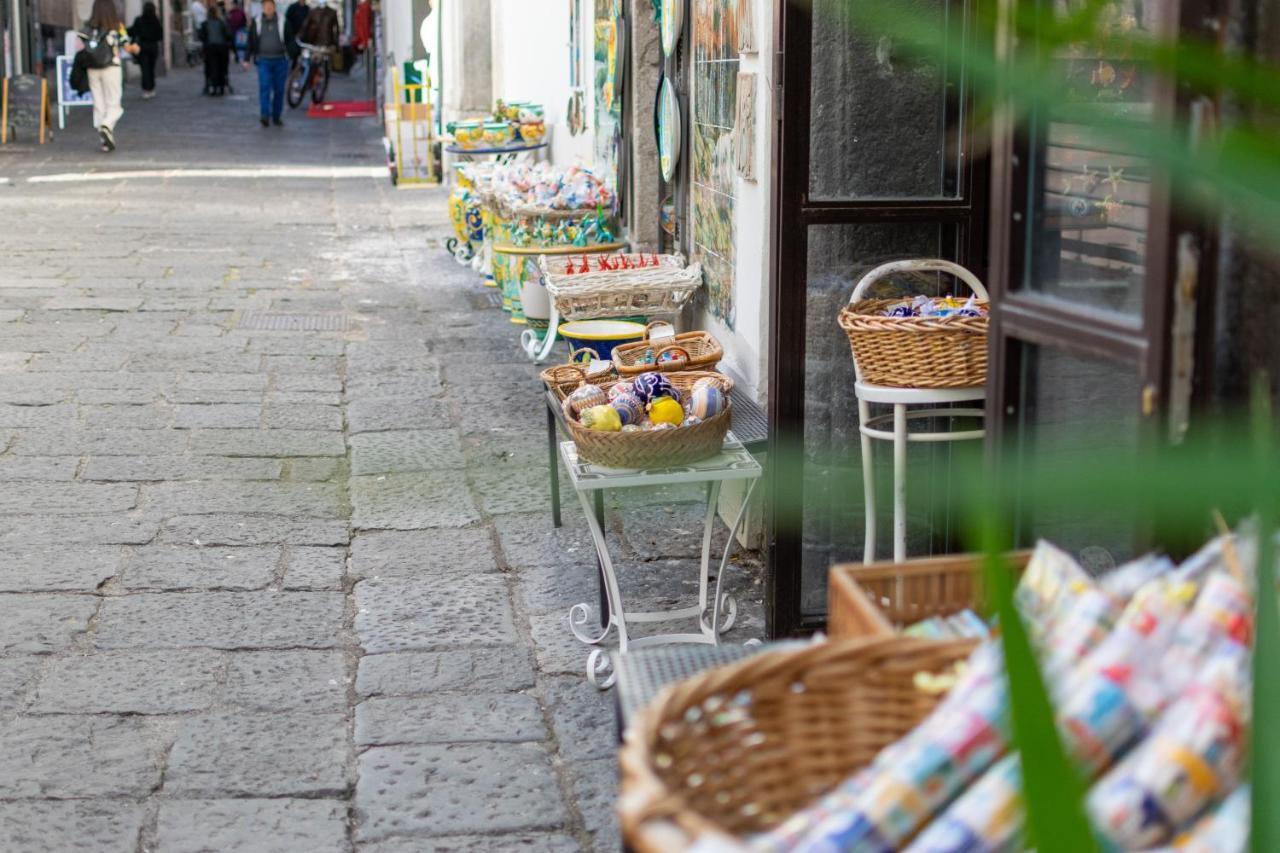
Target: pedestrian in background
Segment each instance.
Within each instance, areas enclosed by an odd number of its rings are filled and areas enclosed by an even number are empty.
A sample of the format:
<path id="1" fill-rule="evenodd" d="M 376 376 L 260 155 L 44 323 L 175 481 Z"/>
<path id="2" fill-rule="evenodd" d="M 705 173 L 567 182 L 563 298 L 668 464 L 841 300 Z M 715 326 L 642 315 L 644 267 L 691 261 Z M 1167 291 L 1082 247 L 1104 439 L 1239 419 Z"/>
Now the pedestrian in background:
<path id="1" fill-rule="evenodd" d="M 310 12 L 306 0 L 294 0 L 285 11 L 285 26 L 284 31 L 288 56 L 291 62 L 296 62 L 301 52 L 301 48 L 298 44 L 298 36 Z"/>
<path id="2" fill-rule="evenodd" d="M 259 88 L 260 123 L 265 128 L 272 122 L 277 126 L 282 126 L 285 87 L 290 63 L 287 50 L 283 16 L 277 15 L 275 0 L 262 0 L 262 14 L 251 20 L 249 34 L 249 56 L 257 65 Z"/>
<path id="3" fill-rule="evenodd" d="M 232 48 L 237 62 L 243 62 L 245 58 L 245 52 L 247 48 L 247 18 L 241 0 L 233 0 L 233 4 L 227 15 L 227 23 L 231 33 Z"/>
<path id="4" fill-rule="evenodd" d="M 137 60 L 141 68 L 141 77 L 142 95 L 145 100 L 155 96 L 155 69 L 163 38 L 163 28 L 158 15 L 155 3 L 148 0 L 143 7 L 142 13 L 136 17 L 128 32 L 131 39 L 138 47 Z"/>
<path id="5" fill-rule="evenodd" d="M 102 67 L 90 67 L 87 72 L 93 105 L 93 123 L 100 137 L 102 150 L 107 153 L 116 149 L 114 129 L 123 112 L 121 101 L 123 86 L 123 73 L 120 54 L 122 50 L 135 55 L 140 50 L 131 40 L 120 18 L 113 0 L 94 0 L 89 20 L 86 24 L 85 41 L 100 45 L 104 43 L 109 47 L 110 63 Z"/>
<path id="6" fill-rule="evenodd" d="M 231 38 L 231 34 L 220 7 L 212 3 L 208 10 L 208 16 L 200 31 L 200 37 L 204 51 L 206 86 L 206 94 L 217 96 L 225 95 Z"/>
<path id="7" fill-rule="evenodd" d="M 204 4 L 199 0 L 191 0 L 189 8 L 193 31 L 198 34 L 200 30 L 207 18 L 207 10 Z"/>

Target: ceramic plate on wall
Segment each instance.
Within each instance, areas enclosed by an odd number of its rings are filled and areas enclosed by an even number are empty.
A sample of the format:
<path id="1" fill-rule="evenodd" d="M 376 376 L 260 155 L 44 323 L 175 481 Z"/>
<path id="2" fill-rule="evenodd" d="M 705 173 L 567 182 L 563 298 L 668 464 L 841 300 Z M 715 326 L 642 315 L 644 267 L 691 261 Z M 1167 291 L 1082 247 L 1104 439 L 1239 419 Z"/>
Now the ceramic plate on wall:
<path id="1" fill-rule="evenodd" d="M 683 20 L 683 9 L 685 0 L 661 0 L 661 31 L 664 56 L 669 57 L 673 55 L 678 46 Z"/>
<path id="2" fill-rule="evenodd" d="M 676 172 L 680 157 L 681 145 L 681 116 L 678 97 L 669 77 L 664 79 L 658 94 L 657 138 L 661 177 L 666 182 L 671 182 Z"/>

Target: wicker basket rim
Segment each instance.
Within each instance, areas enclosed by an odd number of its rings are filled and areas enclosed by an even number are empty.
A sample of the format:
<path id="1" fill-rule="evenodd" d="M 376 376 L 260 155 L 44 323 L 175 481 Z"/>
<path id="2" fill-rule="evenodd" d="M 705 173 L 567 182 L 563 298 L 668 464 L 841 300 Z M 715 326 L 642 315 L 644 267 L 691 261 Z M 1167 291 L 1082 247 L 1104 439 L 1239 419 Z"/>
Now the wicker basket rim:
<path id="1" fill-rule="evenodd" d="M 641 852 L 659 849 L 644 842 L 639 834 L 646 825 L 656 820 L 685 835 L 685 848 L 691 847 L 699 836 L 710 835 L 732 838 L 733 834 L 709 817 L 694 811 L 678 791 L 669 791 L 655 773 L 647 756 L 657 746 L 664 721 L 680 714 L 693 705 L 718 694 L 733 695 L 763 681 L 783 677 L 802 685 L 808 673 L 854 656 L 875 658 L 904 657 L 957 660 L 971 652 L 978 642 L 972 639 L 939 640 L 893 635 L 819 643 L 800 649 L 789 648 L 768 651 L 722 667 L 717 667 L 663 688 L 649 705 L 640 711 L 623 734 L 623 745 L 618 753 L 624 789 L 618 808 L 625 840 Z"/>

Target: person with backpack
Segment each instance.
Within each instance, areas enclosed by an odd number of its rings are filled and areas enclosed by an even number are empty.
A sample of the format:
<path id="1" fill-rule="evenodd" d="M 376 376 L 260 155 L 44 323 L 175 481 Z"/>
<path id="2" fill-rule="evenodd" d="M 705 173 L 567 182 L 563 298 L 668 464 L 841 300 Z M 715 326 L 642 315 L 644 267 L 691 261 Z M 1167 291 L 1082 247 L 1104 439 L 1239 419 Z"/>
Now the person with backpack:
<path id="1" fill-rule="evenodd" d="M 158 15 L 155 3 L 148 0 L 144 4 L 142 13 L 134 21 L 129 30 L 129 36 L 138 47 L 137 60 L 141 68 L 142 98 L 151 99 L 155 94 L 155 69 L 163 38 L 163 28 Z"/>
<path id="2" fill-rule="evenodd" d="M 203 46 L 206 83 L 205 94 L 217 96 L 224 95 L 228 84 L 227 75 L 232 35 L 219 5 L 210 4 L 207 17 L 200 31 L 200 38 Z"/>
<path id="3" fill-rule="evenodd" d="M 83 52 L 93 104 L 93 124 L 100 138 L 102 151 L 110 152 L 116 149 L 114 129 L 123 113 L 121 102 L 123 87 L 123 71 L 120 54 L 122 50 L 131 54 L 139 53 L 139 47 L 133 43 L 120 18 L 113 0 L 94 0 L 90 17 L 81 36 L 86 46 Z"/>
<path id="4" fill-rule="evenodd" d="M 259 86 L 259 101 L 260 123 L 265 129 L 272 121 L 277 126 L 283 126 L 282 117 L 286 83 L 290 62 L 288 55 L 284 21 L 277 11 L 274 0 L 263 0 L 261 15 L 252 19 L 249 32 L 249 56 L 257 66 Z"/>

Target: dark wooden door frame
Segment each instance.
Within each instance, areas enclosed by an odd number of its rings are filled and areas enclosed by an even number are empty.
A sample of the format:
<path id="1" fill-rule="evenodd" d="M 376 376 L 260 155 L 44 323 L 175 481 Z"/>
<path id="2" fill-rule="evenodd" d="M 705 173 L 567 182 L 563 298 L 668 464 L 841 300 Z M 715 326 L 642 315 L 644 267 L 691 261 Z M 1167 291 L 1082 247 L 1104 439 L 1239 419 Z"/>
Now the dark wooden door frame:
<path id="1" fill-rule="evenodd" d="M 993 464 L 1020 414 L 1022 365 L 1020 352 L 1025 344 L 1055 347 L 1076 355 L 1100 357 L 1136 369 L 1144 390 L 1134 404 L 1141 418 L 1143 441 L 1158 442 L 1168 433 L 1162 429 L 1170 395 L 1171 297 L 1179 262 L 1179 237 L 1184 234 L 1193 241 L 1198 259 L 1197 279 L 1203 292 L 1213 291 L 1212 258 L 1215 247 L 1209 223 L 1173 207 L 1170 175 L 1152 172 L 1141 318 L 1135 323 L 1039 295 L 1025 286 L 1027 241 L 1023 239 L 1029 215 L 1033 134 L 1014 125 L 1011 110 L 1005 109 L 997 115 L 992 150 L 992 171 L 989 286 L 993 306 L 989 338 L 988 439 Z M 1155 81 L 1153 119 L 1185 128 L 1194 93 L 1167 77 Z M 1162 38 L 1189 31 L 1188 20 L 1199 30 L 1210 18 L 1207 12 L 1214 0 L 1182 0 L 1176 16 L 1166 23 Z M 1005 103 L 1000 91 L 997 102 Z"/>
<path id="2" fill-rule="evenodd" d="M 822 628 L 826 619 L 805 618 L 802 613 L 800 517 L 802 492 L 798 486 L 803 450 L 792 438 L 804 434 L 804 359 L 802 345 L 806 328 L 805 295 L 809 227 L 822 224 L 925 223 L 956 226 L 958 260 L 985 278 L 987 239 L 986 158 L 975 158 L 975 130 L 969 122 L 971 100 L 967 91 L 962 94 L 963 134 L 959 142 L 965 154 L 958 180 L 959 197 L 932 199 L 817 200 L 809 199 L 813 0 L 781 0 L 775 5 L 774 108 L 772 186 L 771 202 L 775 215 L 771 238 L 769 361 L 768 373 L 770 434 L 766 513 L 767 548 L 766 611 L 768 634 L 775 638 Z"/>

